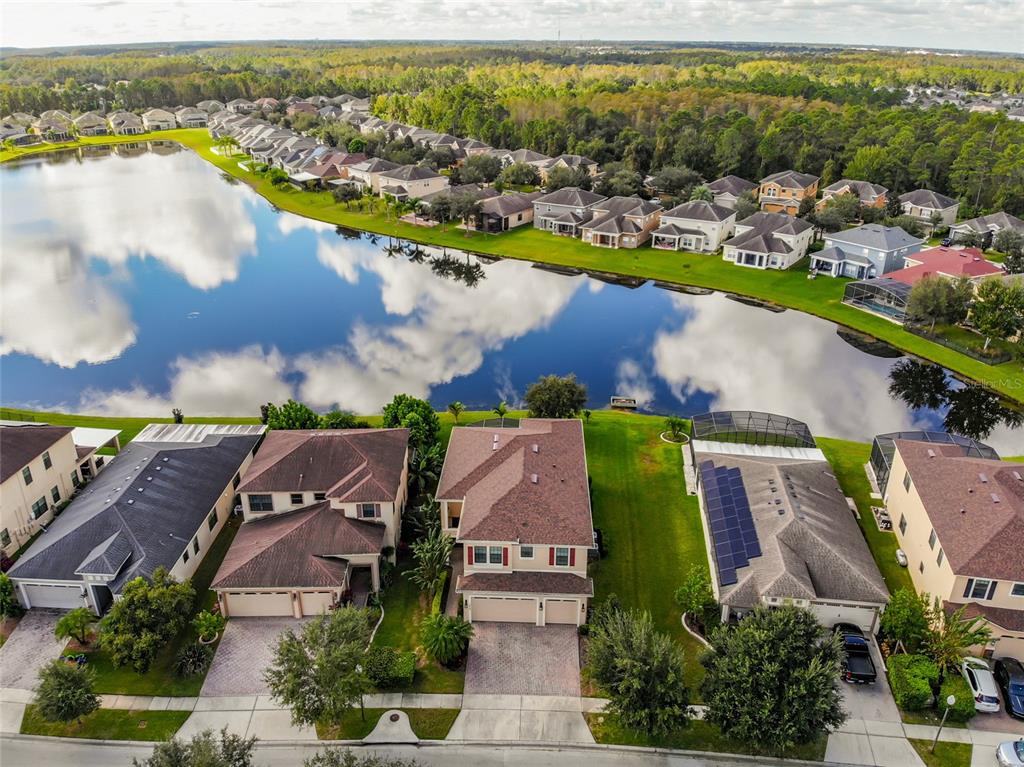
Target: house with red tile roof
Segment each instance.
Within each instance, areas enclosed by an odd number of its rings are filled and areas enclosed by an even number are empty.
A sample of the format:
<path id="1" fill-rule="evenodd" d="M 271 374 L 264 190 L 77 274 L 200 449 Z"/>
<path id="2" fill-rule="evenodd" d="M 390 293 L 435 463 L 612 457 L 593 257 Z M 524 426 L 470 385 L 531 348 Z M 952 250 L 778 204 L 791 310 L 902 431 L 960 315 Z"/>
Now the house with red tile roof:
<path id="1" fill-rule="evenodd" d="M 500 621 L 538 625 L 561 624 L 579 625 L 585 622 L 594 583 L 587 576 L 587 556 L 594 543 L 583 428 L 579 420 L 526 419 L 497 428 L 486 425 L 453 428 L 437 492 L 443 529 L 463 547 L 462 573 L 454 586 L 464 599 L 464 616 L 471 622 Z"/>
<path id="2" fill-rule="evenodd" d="M 919 251 L 906 257 L 904 261 L 904 268 L 889 273 L 885 276 L 911 286 L 927 276 L 937 276 L 953 279 L 964 277 L 976 282 L 987 277 L 1002 275 L 1004 270 L 998 265 L 986 260 L 979 249 L 970 247 L 965 248 L 941 246 Z"/>

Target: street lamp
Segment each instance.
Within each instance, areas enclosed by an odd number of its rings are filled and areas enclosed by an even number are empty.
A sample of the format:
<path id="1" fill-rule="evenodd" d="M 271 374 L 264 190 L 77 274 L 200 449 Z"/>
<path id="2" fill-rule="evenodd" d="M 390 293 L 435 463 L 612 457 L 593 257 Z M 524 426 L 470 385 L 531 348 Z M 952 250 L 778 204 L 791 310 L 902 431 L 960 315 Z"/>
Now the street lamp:
<path id="1" fill-rule="evenodd" d="M 930 748 L 930 752 L 934 753 L 937 741 L 944 725 L 950 708 L 956 704 L 956 699 L 954 695 L 949 695 L 946 699 L 946 708 L 939 726 Z"/>

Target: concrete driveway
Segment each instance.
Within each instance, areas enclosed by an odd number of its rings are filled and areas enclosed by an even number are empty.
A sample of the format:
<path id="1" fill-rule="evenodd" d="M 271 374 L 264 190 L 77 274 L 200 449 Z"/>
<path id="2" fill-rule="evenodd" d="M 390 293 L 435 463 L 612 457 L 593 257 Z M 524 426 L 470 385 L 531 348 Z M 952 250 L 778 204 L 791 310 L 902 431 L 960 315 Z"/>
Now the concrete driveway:
<path id="1" fill-rule="evenodd" d="M 17 626 L 8 639 L 0 649 L 0 687 L 30 690 L 36 686 L 38 673 L 43 666 L 60 655 L 66 642 L 54 639 L 54 628 L 62 613 L 58 611 L 51 611 L 34 609 L 29 611 L 22 617 Z"/>
<path id="2" fill-rule="evenodd" d="M 475 634 L 469 646 L 465 684 L 465 694 L 484 694 L 554 696 L 578 697 L 580 693 L 579 650 L 576 626 L 558 625 L 539 627 L 527 623 L 474 623 Z"/>
<path id="3" fill-rule="evenodd" d="M 231 618 L 228 623 L 201 691 L 202 696 L 266 695 L 268 690 L 262 674 L 270 664 L 277 638 L 284 630 L 300 628 L 304 621 L 291 618 L 263 617 L 259 618 Z"/>
<path id="4" fill-rule="evenodd" d="M 869 643 L 872 657 L 878 675 L 875 683 L 871 685 L 860 685 L 841 682 L 846 711 L 851 719 L 861 719 L 870 721 L 897 722 L 902 721 L 899 711 L 895 703 L 884 671 L 885 667 L 875 641 L 871 639 Z"/>

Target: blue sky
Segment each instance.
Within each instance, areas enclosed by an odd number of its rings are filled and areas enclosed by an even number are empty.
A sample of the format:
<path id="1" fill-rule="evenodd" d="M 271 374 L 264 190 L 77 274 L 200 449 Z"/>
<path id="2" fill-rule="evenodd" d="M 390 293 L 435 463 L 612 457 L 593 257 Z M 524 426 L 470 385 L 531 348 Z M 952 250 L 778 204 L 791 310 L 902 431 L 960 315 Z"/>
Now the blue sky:
<path id="1" fill-rule="evenodd" d="M 561 39 L 798 42 L 864 45 L 894 45 L 921 48 L 960 48 L 1024 53 L 1024 2 L 1013 0 L 709 0 L 385 0 L 266 2 L 255 0 L 222 0 L 218 2 L 123 0 L 32 2 L 6 0 L 1 6 L 0 45 L 26 47 L 194 40 L 278 39 L 554 39 L 560 31 Z"/>

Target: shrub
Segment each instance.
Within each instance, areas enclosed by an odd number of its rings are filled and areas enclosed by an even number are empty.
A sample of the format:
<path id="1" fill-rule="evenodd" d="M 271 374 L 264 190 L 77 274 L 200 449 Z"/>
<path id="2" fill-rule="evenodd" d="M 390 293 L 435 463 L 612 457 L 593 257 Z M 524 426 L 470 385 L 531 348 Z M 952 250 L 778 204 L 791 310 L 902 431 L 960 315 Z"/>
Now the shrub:
<path id="1" fill-rule="evenodd" d="M 204 610 L 197 614 L 193 621 L 193 627 L 202 639 L 209 641 L 215 638 L 225 628 L 226 620 L 221 614 L 217 614 Z"/>
<path id="2" fill-rule="evenodd" d="M 193 643 L 182 648 L 175 657 L 174 670 L 177 675 L 184 678 L 197 676 L 205 672 L 212 660 L 213 654 L 212 646 Z"/>
<path id="3" fill-rule="evenodd" d="M 939 671 L 937 665 L 925 656 L 912 654 L 900 654 L 890 656 L 886 663 L 889 674 L 889 681 L 895 701 L 902 709 L 910 711 L 923 709 L 928 706 L 932 698 L 934 686 L 938 684 Z"/>
<path id="4" fill-rule="evenodd" d="M 412 684 L 415 671 L 416 658 L 414 652 L 400 652 L 395 648 L 387 646 L 373 647 L 367 652 L 364 664 L 367 675 L 377 688 L 405 687 Z"/>
<path id="5" fill-rule="evenodd" d="M 20 617 L 24 611 L 16 596 L 13 583 L 5 573 L 0 573 L 0 620 L 9 618 Z"/>
<path id="6" fill-rule="evenodd" d="M 460 617 L 440 614 L 432 614 L 425 617 L 421 623 L 421 636 L 424 648 L 430 658 L 444 665 L 452 663 L 464 653 L 469 640 L 474 634 L 472 625 Z"/>
<path id="7" fill-rule="evenodd" d="M 449 571 L 445 570 L 442 574 L 433 599 L 432 608 L 432 613 L 437 614 L 443 612 L 444 602 L 447 592 L 445 587 L 449 577 Z"/>
<path id="8" fill-rule="evenodd" d="M 948 721 L 963 723 L 974 717 L 976 713 L 975 702 L 968 684 L 961 676 L 955 676 L 949 675 L 942 684 L 939 695 L 939 706 L 944 710 L 946 698 L 950 695 L 956 696 L 956 703 L 949 709 Z"/>
<path id="9" fill-rule="evenodd" d="M 99 700 L 94 691 L 94 674 L 91 669 L 74 667 L 59 658 L 52 661 L 40 670 L 35 702 L 42 716 L 49 721 L 71 721 L 91 713 L 99 707 Z"/>

